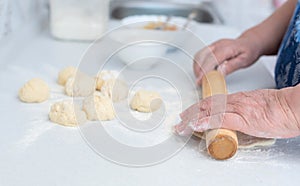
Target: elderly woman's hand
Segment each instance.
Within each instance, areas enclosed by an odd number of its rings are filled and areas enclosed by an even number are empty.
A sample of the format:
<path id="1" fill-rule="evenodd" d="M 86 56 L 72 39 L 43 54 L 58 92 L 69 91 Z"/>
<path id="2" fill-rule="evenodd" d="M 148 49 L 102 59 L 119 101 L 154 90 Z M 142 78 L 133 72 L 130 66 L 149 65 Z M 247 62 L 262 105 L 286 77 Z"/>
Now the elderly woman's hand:
<path id="1" fill-rule="evenodd" d="M 194 72 L 197 79 L 197 84 L 201 85 L 201 81 L 204 74 L 216 68 L 224 75 L 230 74 L 236 70 L 247 67 L 254 63 L 258 59 L 261 54 L 260 51 L 261 51 L 259 43 L 254 38 L 256 37 L 245 36 L 242 35 L 239 39 L 226 39 L 220 40 L 201 50 L 195 55 L 193 69 L 194 67 Z"/>
<path id="2" fill-rule="evenodd" d="M 217 95 L 203 100 L 189 108 L 181 114 L 182 122 L 174 128 L 179 134 L 186 135 L 194 131 L 201 132 L 211 129 L 224 128 L 239 131 L 252 136 L 271 138 L 288 138 L 300 135 L 299 113 L 294 112 L 299 109 L 300 105 L 295 103 L 294 106 L 286 100 L 286 96 L 292 96 L 290 88 L 287 93 L 287 90 L 259 90 L 248 92 L 239 93 L 227 95 Z"/>

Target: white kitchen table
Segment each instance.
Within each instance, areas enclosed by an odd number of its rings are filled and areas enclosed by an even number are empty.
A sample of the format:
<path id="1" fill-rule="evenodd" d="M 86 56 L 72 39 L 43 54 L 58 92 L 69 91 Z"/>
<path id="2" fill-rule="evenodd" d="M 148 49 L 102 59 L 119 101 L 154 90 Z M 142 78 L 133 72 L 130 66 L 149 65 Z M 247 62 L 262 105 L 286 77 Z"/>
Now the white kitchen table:
<path id="1" fill-rule="evenodd" d="M 217 161 L 210 158 L 203 149 L 199 152 L 198 147 L 199 141 L 192 137 L 183 149 L 169 159 L 156 165 L 137 168 L 115 164 L 103 158 L 93 151 L 82 137 L 78 128 L 67 128 L 49 122 L 47 114 L 51 103 L 66 97 L 62 94 L 63 88 L 56 84 L 57 72 L 62 68 L 69 65 L 77 66 L 81 56 L 89 45 L 88 43 L 64 42 L 52 39 L 47 31 L 29 37 L 23 36 L 8 45 L 10 48 L 6 50 L 6 54 L 1 55 L 0 85 L 1 89 L 0 96 L 1 129 L 0 134 L 0 185 L 6 186 L 23 185 L 31 186 L 36 185 L 61 185 L 65 186 L 86 185 L 126 185 L 130 186 L 151 185 L 176 186 L 191 185 L 299 185 L 300 177 L 300 138 L 277 140 L 276 144 L 270 147 L 243 150 L 239 150 L 234 158 L 226 161 Z M 230 93 L 263 88 L 275 88 L 274 80 L 262 63 L 258 62 L 257 64 L 247 69 L 239 71 L 227 77 L 228 89 Z M 19 102 L 17 95 L 19 88 L 28 80 L 34 77 L 41 77 L 49 83 L 52 95 L 49 101 L 39 104 L 27 104 Z M 234 29 L 222 26 L 199 25 L 195 31 L 207 44 L 222 37 L 236 37 L 239 33 Z M 112 27 L 119 23 L 113 22 Z"/>

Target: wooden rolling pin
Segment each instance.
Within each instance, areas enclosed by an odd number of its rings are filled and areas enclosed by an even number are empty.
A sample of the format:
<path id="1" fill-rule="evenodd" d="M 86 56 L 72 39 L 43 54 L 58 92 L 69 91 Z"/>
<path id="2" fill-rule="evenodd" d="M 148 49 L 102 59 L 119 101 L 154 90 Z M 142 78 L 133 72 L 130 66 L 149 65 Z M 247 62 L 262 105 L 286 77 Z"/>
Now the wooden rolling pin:
<path id="1" fill-rule="evenodd" d="M 213 129 L 215 130 L 210 130 L 205 132 L 206 140 L 206 145 L 209 155 L 218 160 L 225 160 L 230 158 L 235 155 L 236 152 L 238 147 L 238 141 L 237 136 L 235 131 L 233 131 L 225 129 Z M 225 80 L 223 76 L 220 72 L 214 70 L 208 73 L 204 77 L 202 81 L 202 97 L 205 98 L 215 95 L 220 94 L 227 94 L 226 84 Z"/>

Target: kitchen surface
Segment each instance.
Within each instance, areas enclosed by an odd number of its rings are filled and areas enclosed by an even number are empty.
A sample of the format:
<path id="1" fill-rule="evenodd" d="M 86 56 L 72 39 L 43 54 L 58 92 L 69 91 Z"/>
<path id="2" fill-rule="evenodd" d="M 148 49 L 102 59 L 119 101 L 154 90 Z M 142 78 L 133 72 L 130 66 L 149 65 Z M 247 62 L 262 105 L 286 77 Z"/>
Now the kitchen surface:
<path id="1" fill-rule="evenodd" d="M 300 138 L 278 139 L 273 145 L 250 148 L 239 148 L 232 158 L 221 161 L 214 159 L 207 153 L 206 142 L 194 136 L 182 137 L 174 134 L 173 127 L 180 122 L 179 114 L 191 105 L 201 99 L 201 88 L 196 87 L 192 66 L 194 53 L 220 38 L 237 38 L 243 30 L 258 23 L 268 16 L 283 2 L 268 0 L 246 0 L 242 2 L 233 0 L 187 0 L 158 1 L 128 0 L 90 0 L 86 1 L 72 0 L 61 1 L 57 0 L 16 0 L 12 1 L 0 0 L 0 103 L 1 118 L 0 143 L 0 185 L 6 186 L 25 185 L 159 185 L 297 185 L 300 180 L 298 175 L 300 171 Z M 117 118 L 107 121 L 87 121 L 83 124 L 73 127 L 60 125 L 49 120 L 49 112 L 54 104 L 63 100 L 70 100 L 74 103 L 83 104 L 85 97 L 72 95 L 66 95 L 67 89 L 58 83 L 58 75 L 61 70 L 72 65 L 90 77 L 96 78 L 101 71 L 108 71 L 108 76 L 117 77 L 127 84 L 128 98 L 113 103 Z M 275 88 L 274 71 L 276 56 L 261 57 L 258 62 L 252 66 L 229 75 L 225 79 L 229 94 L 244 91 Z M 45 81 L 50 89 L 50 95 L 48 99 L 39 103 L 26 103 L 21 101 L 18 95 L 21 87 L 32 78 L 39 78 Z M 133 110 L 130 101 L 141 88 L 159 93 L 164 102 L 158 110 L 152 113 L 144 113 Z M 123 87 L 116 89 L 118 95 L 122 97 Z M 76 84 L 76 77 L 72 81 Z"/>

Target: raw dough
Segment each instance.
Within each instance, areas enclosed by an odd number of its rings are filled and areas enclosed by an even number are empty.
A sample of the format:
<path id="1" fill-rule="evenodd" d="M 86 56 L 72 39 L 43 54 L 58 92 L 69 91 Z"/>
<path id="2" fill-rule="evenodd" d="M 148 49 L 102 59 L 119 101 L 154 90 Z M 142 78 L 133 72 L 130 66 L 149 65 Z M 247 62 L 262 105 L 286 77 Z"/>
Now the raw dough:
<path id="1" fill-rule="evenodd" d="M 65 91 L 66 95 L 70 96 L 81 97 L 79 96 L 85 97 L 91 95 L 95 90 L 94 83 L 95 85 L 95 79 L 81 72 L 79 72 L 75 75 L 77 76 L 70 77 L 67 81 L 65 85 Z"/>
<path id="2" fill-rule="evenodd" d="M 104 70 L 100 72 L 95 79 L 96 79 L 96 90 L 102 91 L 101 90 L 102 86 L 103 86 L 105 81 L 109 79 L 115 79 L 115 76 L 113 72 L 105 70 Z"/>
<path id="3" fill-rule="evenodd" d="M 118 71 L 102 70 L 104 71 L 102 71 L 99 73 L 98 73 L 97 77 L 99 77 L 105 81 L 106 80 L 111 79 L 115 79 L 118 74 Z"/>
<path id="4" fill-rule="evenodd" d="M 112 79 L 105 80 L 103 85 L 101 88 L 101 92 L 106 96 L 112 99 L 113 102 L 117 102 L 126 99 L 128 95 L 128 87 L 127 83 L 122 80 L 111 78 Z"/>
<path id="5" fill-rule="evenodd" d="M 61 125 L 74 127 L 78 125 L 78 124 L 82 124 L 86 122 L 86 116 L 85 112 L 80 109 L 79 105 L 78 105 L 72 102 L 74 101 L 68 100 L 69 101 L 64 101 L 58 102 L 52 105 L 50 110 L 49 115 L 50 120 Z"/>
<path id="6" fill-rule="evenodd" d="M 66 95 L 71 96 L 73 96 L 73 86 L 75 78 L 74 76 L 70 77 L 69 77 L 65 85 L 65 91 Z"/>
<path id="7" fill-rule="evenodd" d="M 106 120 L 110 120 L 114 119 L 115 115 L 114 109 L 113 106 L 111 99 L 105 96 L 99 94 L 99 95 L 94 94 L 86 98 L 83 102 L 83 109 L 86 113 L 89 120 L 99 120 L 103 121 Z"/>
<path id="8" fill-rule="evenodd" d="M 37 103 L 45 101 L 49 98 L 50 92 L 50 90 L 47 84 L 42 80 L 38 78 L 34 78 L 25 83 L 25 84 L 19 91 L 19 97 L 21 101 L 29 103 Z"/>
<path id="9" fill-rule="evenodd" d="M 142 112 L 153 112 L 159 109 L 162 103 L 162 99 L 159 93 L 151 91 L 141 90 L 137 92 L 136 92 L 132 100 L 130 105 L 133 110 L 136 110 Z"/>
<path id="10" fill-rule="evenodd" d="M 240 132 L 237 132 L 238 141 L 240 145 L 239 146 L 238 148 L 241 149 L 252 148 L 257 147 L 270 146 L 276 143 L 276 139 L 264 138 L 259 138 L 247 135 Z"/>
<path id="11" fill-rule="evenodd" d="M 63 85 L 65 85 L 67 81 L 70 77 L 75 76 L 76 74 L 77 69 L 74 67 L 71 66 L 67 67 L 63 69 L 59 72 L 58 79 L 58 84 Z"/>
<path id="12" fill-rule="evenodd" d="M 258 147 L 266 146 L 270 146 L 276 143 L 276 139 L 263 138 L 259 138 L 247 135 L 240 132 L 237 132 L 238 142 L 239 144 L 238 148 L 240 149 L 244 149 Z M 194 132 L 194 134 L 193 135 L 197 137 L 205 140 L 205 134 L 203 133 L 198 132 Z"/>
<path id="13" fill-rule="evenodd" d="M 104 80 L 100 77 L 96 77 L 95 79 L 96 83 L 95 88 L 96 90 L 101 91 L 101 89 L 104 83 Z"/>

